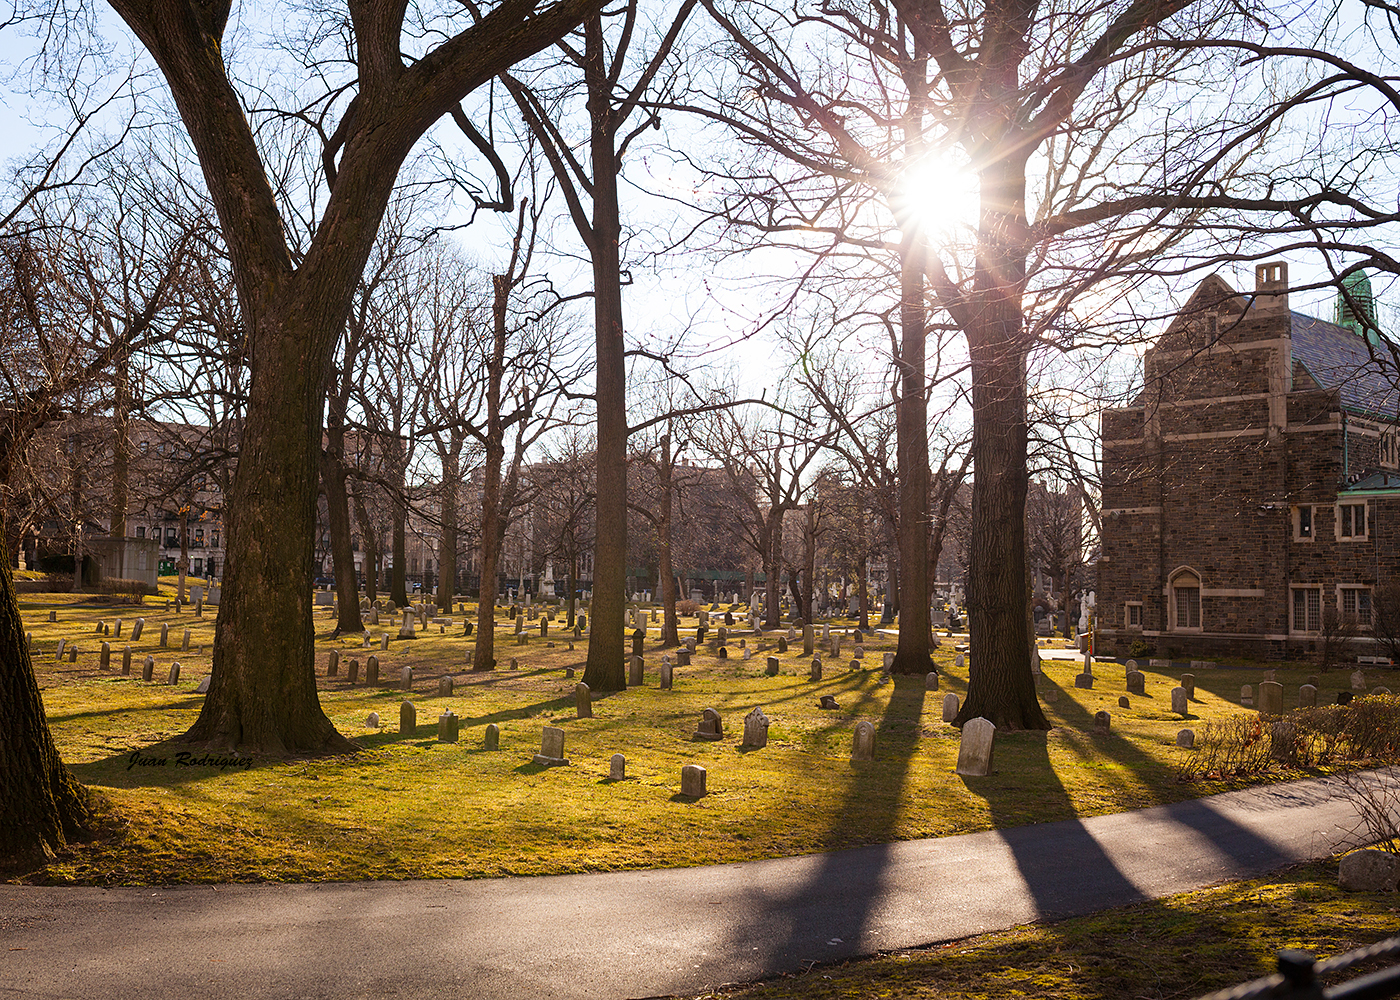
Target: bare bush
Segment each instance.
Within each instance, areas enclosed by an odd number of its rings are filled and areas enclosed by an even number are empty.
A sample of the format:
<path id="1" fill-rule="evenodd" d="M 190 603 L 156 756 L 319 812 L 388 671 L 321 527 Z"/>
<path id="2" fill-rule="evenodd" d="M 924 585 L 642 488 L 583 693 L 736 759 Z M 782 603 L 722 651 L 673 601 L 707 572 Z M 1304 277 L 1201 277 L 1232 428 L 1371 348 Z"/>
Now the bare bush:
<path id="1" fill-rule="evenodd" d="M 1347 789 L 1358 814 L 1357 824 L 1352 830 L 1347 846 L 1355 847 L 1373 846 L 1400 854 L 1400 783 L 1393 769 L 1382 772 L 1351 772 L 1338 776 Z"/>
<path id="2" fill-rule="evenodd" d="M 1316 664 L 1322 673 L 1351 659 L 1355 652 L 1356 641 L 1361 631 L 1361 624 L 1355 615 L 1345 615 L 1330 607 L 1323 610 L 1317 650 L 1315 654 Z"/>

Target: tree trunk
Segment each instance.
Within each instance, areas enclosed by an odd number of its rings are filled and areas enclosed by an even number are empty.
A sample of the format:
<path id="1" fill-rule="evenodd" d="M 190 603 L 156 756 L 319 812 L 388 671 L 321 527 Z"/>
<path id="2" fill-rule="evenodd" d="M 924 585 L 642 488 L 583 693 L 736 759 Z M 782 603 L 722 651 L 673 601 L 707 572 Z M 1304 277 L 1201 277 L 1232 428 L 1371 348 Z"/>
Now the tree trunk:
<path id="1" fill-rule="evenodd" d="M 345 473 L 340 457 L 342 452 L 336 440 L 338 435 L 332 433 L 329 437 L 328 448 L 321 454 L 320 465 L 321 482 L 326 496 L 333 569 L 337 598 L 338 613 L 335 634 L 364 632 L 364 625 L 360 614 L 358 581 L 355 574 L 351 525 Z"/>
<path id="2" fill-rule="evenodd" d="M 985 250 L 974 279 L 973 323 L 967 331 L 971 363 L 973 419 L 972 464 L 974 468 L 970 562 L 967 599 L 970 657 L 968 692 L 954 725 L 982 716 L 1002 730 L 1050 729 L 1037 697 L 1030 662 L 1026 587 L 1025 512 L 1027 490 L 1026 341 L 1021 301 L 1025 272 L 1024 255 L 1016 250 L 1024 230 L 1024 211 L 1024 164 L 1009 155 L 982 172 L 983 232 L 1007 242 L 999 249 Z"/>
<path id="3" fill-rule="evenodd" d="M 459 460 L 462 441 L 459 432 L 454 431 L 448 449 L 441 455 L 443 468 L 441 519 L 437 607 L 445 613 L 452 612 L 457 573 Z"/>
<path id="4" fill-rule="evenodd" d="M 804 623 L 810 624 L 812 620 L 815 585 L 815 563 L 817 543 L 815 522 L 817 518 L 813 512 L 813 505 L 808 505 L 805 539 L 803 579 L 803 591 L 801 597 L 800 612 Z"/>
<path id="5" fill-rule="evenodd" d="M 596 441 L 595 562 L 589 648 L 583 680 L 595 692 L 623 690 L 626 685 L 623 630 L 626 607 L 627 531 L 627 470 L 626 366 L 621 296 L 620 221 L 617 187 L 618 160 L 611 120 L 611 85 L 605 75 L 602 19 L 596 15 L 585 22 L 585 70 L 591 126 L 590 146 L 593 182 L 592 257 L 594 291 L 596 368 L 595 385 L 597 431 Z"/>
<path id="6" fill-rule="evenodd" d="M 378 576 L 378 561 L 380 557 L 379 537 L 370 517 L 362 494 L 356 490 L 354 497 L 355 512 L 362 539 L 364 556 L 365 590 L 366 597 L 372 602 L 377 599 Z"/>
<path id="7" fill-rule="evenodd" d="M 69 842 L 85 839 L 91 834 L 94 818 L 87 789 L 76 780 L 61 759 L 49 729 L 41 695 L 25 637 L 24 627 L 11 573 L 9 553 L 0 530 L 0 710 L 6 722 L 0 729 L 0 859 L 28 868 L 44 864 Z"/>
<path id="8" fill-rule="evenodd" d="M 779 624 L 779 613 L 781 552 L 783 536 L 783 507 L 775 505 L 769 517 L 768 540 L 765 556 L 765 588 L 764 629 L 776 629 Z"/>
<path id="9" fill-rule="evenodd" d="M 406 503 L 403 495 L 404 481 L 402 465 L 400 463 L 396 494 L 392 501 L 392 563 L 389 582 L 390 600 L 400 608 L 408 606 L 406 554 Z"/>
<path id="10" fill-rule="evenodd" d="M 672 486 L 672 465 L 671 442 L 668 434 L 662 437 L 660 460 L 658 467 L 658 483 L 659 487 L 657 532 L 659 553 L 659 584 L 663 606 L 663 624 L 662 647 L 680 646 L 676 606 L 677 596 L 677 585 L 672 560 L 673 509 Z"/>
<path id="11" fill-rule="evenodd" d="M 858 597 L 859 627 L 862 632 L 870 629 L 869 618 L 869 603 L 868 574 L 862 570 L 859 576 L 857 591 Z"/>
<path id="12" fill-rule="evenodd" d="M 129 411 L 130 407 L 128 386 L 129 376 L 129 365 L 124 354 L 117 360 L 114 389 L 112 448 L 112 490 L 110 502 L 109 536 L 122 539 L 127 533 L 127 510 L 129 503 L 129 475 L 130 441 L 128 431 Z"/>
<path id="13" fill-rule="evenodd" d="M 218 613 L 210 688 L 197 721 L 183 739 L 225 749 L 240 747 L 272 755 L 355 750 L 355 746 L 337 732 L 320 707 L 316 689 L 310 580 L 313 568 L 324 366 L 306 358 L 306 343 L 316 343 L 314 330 L 306 336 L 262 336 L 252 354 L 253 371 L 240 455 L 227 508 L 228 557 Z"/>
<path id="14" fill-rule="evenodd" d="M 503 445 L 497 438 L 488 439 L 483 474 L 480 581 L 477 622 L 477 636 L 472 667 L 472 671 L 488 671 L 494 669 L 494 614 L 498 583 L 498 569 L 504 531 L 500 509 L 501 471 L 504 455 Z"/>
<path id="15" fill-rule="evenodd" d="M 925 386 L 925 304 L 924 297 L 925 245 L 922 233 L 916 224 L 904 225 L 901 247 L 901 341 L 898 362 L 901 378 L 896 408 L 897 463 L 899 475 L 899 616 L 897 649 L 892 668 L 893 673 L 925 674 L 933 670 L 928 592 L 928 501 L 930 477 Z"/>

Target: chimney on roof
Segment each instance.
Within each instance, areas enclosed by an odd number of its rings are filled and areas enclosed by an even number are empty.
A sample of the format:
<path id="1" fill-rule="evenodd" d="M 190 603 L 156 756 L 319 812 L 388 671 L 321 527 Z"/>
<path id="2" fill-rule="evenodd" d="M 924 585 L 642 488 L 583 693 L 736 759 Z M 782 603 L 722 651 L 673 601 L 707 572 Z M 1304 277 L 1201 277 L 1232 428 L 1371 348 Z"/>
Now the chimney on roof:
<path id="1" fill-rule="evenodd" d="M 1287 263 L 1283 261 L 1275 261 L 1256 265 L 1256 286 L 1252 309 L 1262 315 L 1287 315 L 1289 312 Z"/>

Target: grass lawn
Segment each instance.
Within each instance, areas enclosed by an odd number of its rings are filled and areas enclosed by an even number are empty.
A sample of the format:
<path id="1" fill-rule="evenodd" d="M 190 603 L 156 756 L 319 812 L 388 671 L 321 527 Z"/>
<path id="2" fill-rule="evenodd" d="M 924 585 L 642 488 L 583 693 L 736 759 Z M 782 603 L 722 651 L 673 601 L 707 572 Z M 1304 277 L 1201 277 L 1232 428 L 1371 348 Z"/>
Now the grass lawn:
<path id="1" fill-rule="evenodd" d="M 209 671 L 214 622 L 150 597 L 142 607 L 98 604 L 77 595 L 21 595 L 52 731 L 65 760 L 112 808 L 112 837 L 73 848 L 45 869 L 17 876 L 30 882 L 120 884 L 524 875 L 731 862 L 1101 814 L 1211 794 L 1229 785 L 1177 782 L 1177 730 L 1237 713 L 1239 685 L 1262 680 L 1260 668 L 1230 667 L 1198 672 L 1188 721 L 1169 711 L 1175 676 L 1146 670 L 1147 692 L 1123 710 L 1124 668 L 1100 662 L 1094 690 L 1075 689 L 1076 661 L 1047 661 L 1040 686 L 1054 730 L 998 736 L 994 776 L 966 779 L 954 774 L 959 731 L 942 722 L 942 696 L 966 692 L 967 671 L 954 666 L 951 642 L 938 651 L 942 690 L 928 693 L 920 676 L 880 683 L 880 653 L 894 648 L 893 636 L 866 640 L 865 669 L 851 669 L 849 638 L 839 660 L 825 658 L 825 678 L 813 683 L 800 640 L 778 655 L 777 632 L 761 638 L 740 634 L 757 652 L 746 662 L 732 636 L 727 661 L 703 646 L 690 667 L 677 667 L 674 691 L 658 690 L 657 628 L 647 643 L 646 686 L 594 697 L 594 719 L 576 719 L 569 667 L 582 668 L 586 644 L 571 649 L 560 625 L 518 647 L 504 615 L 498 623 L 495 673 L 467 674 L 473 639 L 461 637 L 461 614 L 441 634 L 436 624 L 380 653 L 378 637 L 396 626 L 371 627 L 373 648 L 356 639 L 318 640 L 317 673 L 325 712 L 363 750 L 346 757 L 247 762 L 250 766 L 189 762 L 173 739 L 190 727 L 203 702 L 195 684 Z M 385 686 L 413 666 L 419 734 L 398 733 L 400 691 L 362 686 L 367 656 L 377 654 Z M 564 727 L 570 767 L 545 768 L 532 763 L 544 725 Z M 759 705 L 772 721 L 767 748 L 741 751 L 742 716 Z M 709 796 L 694 802 L 679 795 L 680 768 L 689 762 L 707 767 Z M 852 731 L 863 718 L 878 728 L 875 761 L 850 761 Z M 112 636 L 112 669 L 99 670 L 97 622 L 123 619 L 122 639 Z M 727 737 L 716 744 L 691 739 L 706 706 L 721 712 Z M 449 707 L 462 719 L 459 744 L 436 742 L 436 717 Z M 138 614 L 147 621 L 133 652 L 132 677 L 120 676 L 121 653 Z M 179 661 L 182 680 L 174 687 L 139 680 L 144 657 L 154 656 L 157 682 Z M 1312 669 L 1299 665 L 1277 670 L 1288 700 Z M 1349 679 L 1340 671 L 1324 677 L 1318 703 L 1331 703 Z M 627 758 L 627 779 L 609 781 L 609 758 L 620 751 Z M 80 647 L 76 663 L 53 659 L 60 638 Z M 1093 716 L 1100 709 L 1113 714 L 1111 734 L 1094 735 Z M 499 752 L 482 748 L 488 723 L 501 727 Z M 339 677 L 325 677 L 330 649 L 342 651 Z M 361 685 L 346 682 L 350 657 L 361 660 Z M 444 673 L 457 681 L 451 697 L 436 695 Z M 781 675 L 764 676 L 766 656 L 779 656 Z M 833 694 L 841 708 L 822 712 L 816 702 Z M 171 648 L 159 647 L 161 623 L 169 623 Z M 327 609 L 317 609 L 317 629 L 332 627 Z M 190 653 L 178 650 L 185 628 L 191 630 Z M 382 728 L 366 727 L 370 712 L 380 713 Z"/>
<path id="2" fill-rule="evenodd" d="M 1190 998 L 1277 972 L 1276 951 L 1294 947 L 1324 959 L 1382 940 L 1400 930 L 1396 893 L 1346 893 L 1337 888 L 1335 863 L 1319 862 L 1296 866 L 1266 878 L 1233 883 L 1049 924 L 1040 924 L 836 965 L 815 967 L 807 972 L 703 995 L 708 1000 L 837 1000 L 879 998 L 886 1000 L 992 1000 L 1032 997 L 1053 1000 Z M 1373 961 L 1344 973 L 1343 981 L 1388 965 L 1392 961 Z"/>

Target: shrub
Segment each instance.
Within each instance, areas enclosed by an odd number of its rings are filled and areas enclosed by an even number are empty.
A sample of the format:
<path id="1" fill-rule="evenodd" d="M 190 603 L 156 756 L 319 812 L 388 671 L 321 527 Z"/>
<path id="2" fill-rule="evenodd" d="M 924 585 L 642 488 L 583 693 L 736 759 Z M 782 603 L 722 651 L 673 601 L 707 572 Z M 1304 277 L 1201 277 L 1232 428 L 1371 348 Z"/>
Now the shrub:
<path id="1" fill-rule="evenodd" d="M 1136 639 L 1131 645 L 1129 651 L 1130 657 L 1135 658 L 1150 657 L 1156 654 L 1156 646 L 1141 639 Z"/>
<path id="2" fill-rule="evenodd" d="M 676 602 L 676 613 L 679 615 L 684 615 L 688 616 L 697 615 L 700 609 L 700 603 L 692 600 L 681 600 Z"/>

